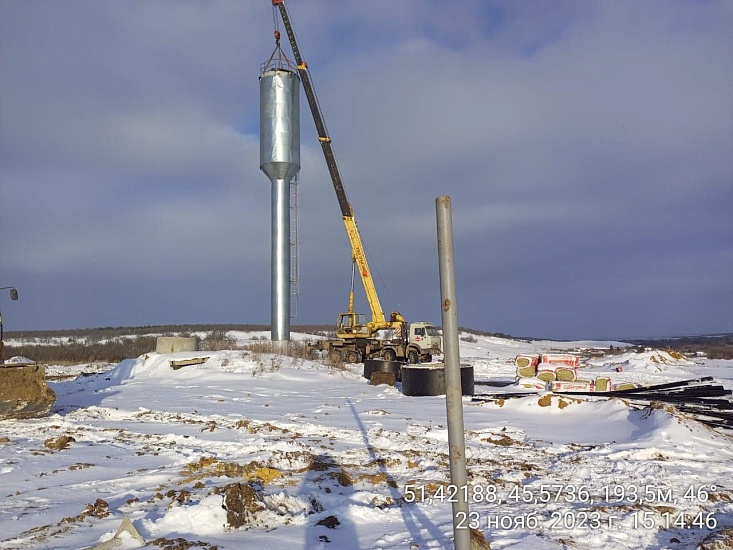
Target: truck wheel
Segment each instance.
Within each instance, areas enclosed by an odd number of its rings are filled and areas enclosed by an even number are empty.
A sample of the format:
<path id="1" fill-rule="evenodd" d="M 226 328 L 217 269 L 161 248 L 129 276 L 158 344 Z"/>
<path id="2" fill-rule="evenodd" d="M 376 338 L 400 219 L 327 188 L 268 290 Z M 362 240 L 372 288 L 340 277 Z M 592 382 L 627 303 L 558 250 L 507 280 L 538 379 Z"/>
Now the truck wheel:
<path id="1" fill-rule="evenodd" d="M 396 359 L 396 354 L 394 350 L 390 349 L 385 349 L 382 355 L 385 361 L 395 361 Z"/>
<path id="2" fill-rule="evenodd" d="M 360 359 L 360 355 L 357 351 L 353 350 L 348 350 L 345 355 L 345 359 L 347 363 L 359 363 L 361 358 Z"/>
<path id="3" fill-rule="evenodd" d="M 340 349 L 331 349 L 329 352 L 329 358 L 332 363 L 342 363 L 343 361 L 343 355 Z"/>
<path id="4" fill-rule="evenodd" d="M 419 362 L 419 354 L 416 350 L 412 349 L 410 350 L 409 350 L 407 355 L 408 363 L 413 364 L 418 364 Z"/>

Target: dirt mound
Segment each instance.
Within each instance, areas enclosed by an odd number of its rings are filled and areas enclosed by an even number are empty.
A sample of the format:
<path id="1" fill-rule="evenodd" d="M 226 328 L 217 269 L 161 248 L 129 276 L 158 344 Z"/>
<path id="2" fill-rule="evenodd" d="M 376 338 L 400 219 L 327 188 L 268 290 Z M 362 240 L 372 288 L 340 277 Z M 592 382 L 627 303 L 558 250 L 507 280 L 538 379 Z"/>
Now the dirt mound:
<path id="1" fill-rule="evenodd" d="M 257 513 L 261 511 L 265 508 L 261 494 L 248 484 L 234 483 L 224 487 L 224 507 L 227 512 L 227 524 L 234 528 L 245 526 L 249 526 L 253 523 Z"/>
<path id="2" fill-rule="evenodd" d="M 71 442 L 75 442 L 76 441 L 72 436 L 63 435 L 56 438 L 49 438 L 44 441 L 44 446 L 52 450 L 64 450 L 68 448 Z"/>
<path id="3" fill-rule="evenodd" d="M 36 364 L 14 366 L 14 365 L 5 364 L 0 366 L 0 420 L 7 419 L 15 419 L 34 418 L 48 414 L 56 399 L 56 394 L 48 388 L 45 379 L 45 368 Z"/>

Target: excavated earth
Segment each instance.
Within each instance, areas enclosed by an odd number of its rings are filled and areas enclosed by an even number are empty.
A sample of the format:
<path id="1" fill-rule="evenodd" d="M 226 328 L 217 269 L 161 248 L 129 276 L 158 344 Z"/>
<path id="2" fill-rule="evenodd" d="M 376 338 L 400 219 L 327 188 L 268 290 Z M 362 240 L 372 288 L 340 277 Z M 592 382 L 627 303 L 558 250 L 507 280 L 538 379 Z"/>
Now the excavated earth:
<path id="1" fill-rule="evenodd" d="M 45 368 L 33 363 L 18 365 L 0 365 L 0 420 L 11 419 L 21 419 L 34 418 L 48 414 L 56 400 L 56 395 L 48 386 L 45 379 Z"/>

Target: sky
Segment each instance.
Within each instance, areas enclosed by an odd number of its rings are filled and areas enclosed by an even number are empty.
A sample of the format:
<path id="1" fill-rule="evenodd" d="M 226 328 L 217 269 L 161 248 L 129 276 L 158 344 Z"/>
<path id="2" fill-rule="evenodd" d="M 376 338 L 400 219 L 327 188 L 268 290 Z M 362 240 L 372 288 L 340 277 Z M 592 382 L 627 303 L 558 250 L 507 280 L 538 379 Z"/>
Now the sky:
<path id="1" fill-rule="evenodd" d="M 437 196 L 451 196 L 459 326 L 494 332 L 559 339 L 648 337 L 733 332 L 733 3 L 729 0 L 571 1 L 535 2 L 511 0 L 326 2 L 291 0 L 287 6 L 323 110 L 347 192 L 366 246 L 384 311 L 399 310 L 408 320 L 441 322 L 435 203 Z M 0 0 L 0 287 L 15 285 L 21 298 L 14 303 L 3 290 L 0 300 L 6 330 L 198 323 L 270 323 L 270 182 L 259 169 L 259 72 L 274 47 L 272 5 L 266 0 L 71 2 Z M 295 324 L 330 324 L 346 309 L 351 273 L 350 248 L 307 104 L 301 96 L 300 281 Z M 358 287 L 356 309 L 367 311 L 364 295 Z"/>

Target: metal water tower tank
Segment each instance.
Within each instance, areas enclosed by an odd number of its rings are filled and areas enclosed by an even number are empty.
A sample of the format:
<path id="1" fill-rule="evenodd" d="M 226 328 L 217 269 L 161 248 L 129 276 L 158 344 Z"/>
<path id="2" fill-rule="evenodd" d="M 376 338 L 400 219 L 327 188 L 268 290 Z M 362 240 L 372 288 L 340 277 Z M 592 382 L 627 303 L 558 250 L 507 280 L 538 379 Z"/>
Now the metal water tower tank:
<path id="1" fill-rule="evenodd" d="M 277 347 L 290 339 L 290 197 L 290 180 L 300 171 L 300 142 L 299 77 L 295 71 L 280 67 L 267 69 L 260 75 L 260 168 L 272 182 L 271 209 L 272 223 L 271 310 L 272 322 L 271 339 Z"/>
<path id="2" fill-rule="evenodd" d="M 265 70 L 260 77 L 260 168 L 272 181 L 281 180 L 290 181 L 300 169 L 300 141 L 299 78 L 296 72 L 281 68 Z"/>

